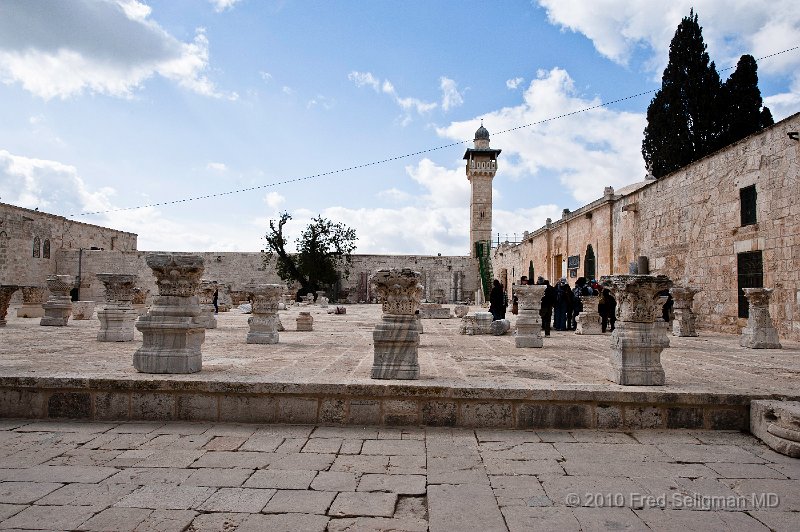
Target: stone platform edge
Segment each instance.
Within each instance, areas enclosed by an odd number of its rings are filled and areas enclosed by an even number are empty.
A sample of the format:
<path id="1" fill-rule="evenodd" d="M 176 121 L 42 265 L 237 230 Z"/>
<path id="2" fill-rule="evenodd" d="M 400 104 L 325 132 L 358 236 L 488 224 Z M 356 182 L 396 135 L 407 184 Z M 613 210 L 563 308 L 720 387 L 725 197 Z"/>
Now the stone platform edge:
<path id="1" fill-rule="evenodd" d="M 175 421 L 402 426 L 443 426 L 533 429 L 685 429 L 748 430 L 750 401 L 754 399 L 780 399 L 784 396 L 749 396 L 733 394 L 552 388 L 547 389 L 450 388 L 437 386 L 298 383 L 257 383 L 148 379 L 92 379 L 45 377 L 0 377 L 0 417 L 110 421 Z"/>

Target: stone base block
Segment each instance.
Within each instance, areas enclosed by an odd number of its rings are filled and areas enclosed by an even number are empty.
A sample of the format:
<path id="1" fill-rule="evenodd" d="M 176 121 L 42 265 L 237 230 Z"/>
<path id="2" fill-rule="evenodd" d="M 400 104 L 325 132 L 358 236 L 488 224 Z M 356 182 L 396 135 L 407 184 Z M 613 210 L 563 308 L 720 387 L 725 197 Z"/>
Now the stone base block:
<path id="1" fill-rule="evenodd" d="M 249 331 L 246 338 L 246 343 L 251 344 L 275 344 L 279 343 L 279 332 L 269 332 Z"/>
<path id="2" fill-rule="evenodd" d="M 200 318 L 203 325 L 205 329 L 213 329 L 217 328 L 217 320 L 212 311 L 211 313 L 203 313 Z"/>
<path id="3" fill-rule="evenodd" d="M 540 336 L 528 335 L 517 335 L 515 338 L 515 346 L 518 348 L 543 348 L 543 340 Z"/>
<path id="4" fill-rule="evenodd" d="M 44 316 L 41 318 L 40 325 L 45 326 L 66 326 L 72 312 L 72 305 L 60 305 L 56 306 L 45 304 L 43 306 L 44 312 Z"/>
<path id="5" fill-rule="evenodd" d="M 663 385 L 665 381 L 664 371 L 660 361 L 660 355 L 664 348 L 669 346 L 666 330 L 667 322 L 662 321 L 653 323 L 619 322 L 612 335 L 611 367 L 609 373 L 609 380 L 622 385 Z"/>
<path id="6" fill-rule="evenodd" d="M 93 318 L 95 307 L 95 301 L 74 301 L 72 304 L 72 320 L 89 320 Z"/>
<path id="7" fill-rule="evenodd" d="M 202 357 L 200 352 L 194 352 L 188 349 L 182 349 L 170 350 L 162 349 L 150 351 L 141 348 L 134 353 L 133 362 L 134 368 L 138 371 L 143 373 L 166 374 L 185 374 L 199 372 L 202 368 Z"/>
<path id="8" fill-rule="evenodd" d="M 134 354 L 133 362 L 136 370 L 145 373 L 166 373 L 171 374 L 192 373 L 200 371 L 202 363 L 201 348 L 205 338 L 205 329 L 200 322 L 199 317 L 149 316 L 140 317 L 135 327 L 143 333 L 143 344 Z"/>
<path id="9" fill-rule="evenodd" d="M 577 326 L 575 332 L 579 335 L 602 335 L 601 318 L 599 314 L 591 312 L 582 312 L 577 316 L 576 321 Z"/>
<path id="10" fill-rule="evenodd" d="M 777 452 L 795 458 L 800 458 L 800 402 L 792 401 L 755 400 L 750 403 L 750 429 L 751 433 Z"/>
<path id="11" fill-rule="evenodd" d="M 96 339 L 101 342 L 126 342 L 133 341 L 134 337 L 134 326 L 138 313 L 133 309 L 125 309 L 108 308 L 97 311 L 98 318 L 101 324 L 100 330 Z"/>
<path id="12" fill-rule="evenodd" d="M 660 386 L 665 384 L 665 372 L 659 363 L 659 367 L 647 366 L 640 366 L 636 367 L 628 365 L 626 367 L 612 366 L 609 372 L 609 380 L 621 385 L 640 386 Z"/>
<path id="13" fill-rule="evenodd" d="M 510 330 L 510 321 L 506 319 L 500 319 L 492 322 L 490 326 L 490 330 L 493 335 L 498 336 L 503 335 Z"/>
<path id="14" fill-rule="evenodd" d="M 469 306 L 465 305 L 456 305 L 454 308 L 454 313 L 457 318 L 462 318 L 468 314 L 469 312 Z"/>
<path id="15" fill-rule="evenodd" d="M 374 361 L 372 369 L 372 379 L 419 379 L 418 355 L 419 335 L 415 315 L 384 315 L 373 332 L 374 348 Z"/>
<path id="16" fill-rule="evenodd" d="M 779 339 L 778 332 L 774 327 L 762 328 L 754 328 L 746 327 L 742 329 L 740 340 L 740 346 L 755 349 L 782 349 Z"/>
<path id="17" fill-rule="evenodd" d="M 42 304 L 23 304 L 21 307 L 17 309 L 17 318 L 39 318 L 43 317 L 45 313 Z"/>

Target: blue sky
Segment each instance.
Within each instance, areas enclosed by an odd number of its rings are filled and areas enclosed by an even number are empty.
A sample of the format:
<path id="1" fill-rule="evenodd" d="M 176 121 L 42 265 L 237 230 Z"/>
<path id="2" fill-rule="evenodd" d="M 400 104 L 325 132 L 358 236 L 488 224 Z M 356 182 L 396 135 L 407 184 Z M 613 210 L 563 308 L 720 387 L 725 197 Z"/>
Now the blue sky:
<path id="1" fill-rule="evenodd" d="M 140 250 L 258 251 L 269 220 L 285 209 L 295 217 L 288 228 L 290 239 L 317 213 L 355 228 L 359 238 L 357 253 L 468 254 L 469 190 L 461 158 L 469 142 L 366 167 L 308 179 L 303 178 L 469 140 L 482 119 L 492 135 L 492 147 L 503 149 L 494 186 L 494 232 L 506 235 L 536 229 L 548 218 L 601 197 L 604 186 L 622 187 L 645 177 L 640 146 L 650 94 L 573 116 L 507 132 L 502 131 L 657 88 L 675 27 L 694 5 L 711 55 L 720 69 L 732 66 L 743 52 L 759 57 L 800 45 L 800 13 L 793 0 L 757 3 L 749 1 L 556 0 L 488 2 L 457 1 L 329 2 L 231 0 L 94 1 L 3 0 L 0 13 L 0 201 L 138 233 Z M 800 111 L 800 49 L 759 62 L 761 92 L 777 120 Z M 258 189 L 201 200 L 118 211 L 127 208 L 254 187 Z"/>

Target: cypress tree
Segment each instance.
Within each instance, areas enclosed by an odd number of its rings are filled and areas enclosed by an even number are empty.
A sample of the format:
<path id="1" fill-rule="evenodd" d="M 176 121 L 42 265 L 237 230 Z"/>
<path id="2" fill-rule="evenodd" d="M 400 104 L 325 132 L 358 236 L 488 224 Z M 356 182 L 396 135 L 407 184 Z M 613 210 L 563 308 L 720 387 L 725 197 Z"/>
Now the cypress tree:
<path id="1" fill-rule="evenodd" d="M 720 147 L 724 146 L 741 139 L 774 123 L 771 113 L 767 107 L 762 107 L 762 100 L 760 91 L 758 87 L 757 64 L 754 58 L 750 55 L 742 55 L 735 70 L 723 85 L 722 90 L 722 95 L 725 107 L 724 126 Z"/>
<path id="2" fill-rule="evenodd" d="M 655 95 L 647 111 L 648 124 L 644 131 L 642 153 L 648 167 L 655 177 L 660 177 L 710 153 L 718 148 L 722 126 L 722 111 L 720 99 L 721 83 L 714 63 L 710 61 L 703 38 L 697 15 L 691 10 L 689 16 L 682 19 L 670 44 L 669 60 L 662 77 L 662 87 Z"/>

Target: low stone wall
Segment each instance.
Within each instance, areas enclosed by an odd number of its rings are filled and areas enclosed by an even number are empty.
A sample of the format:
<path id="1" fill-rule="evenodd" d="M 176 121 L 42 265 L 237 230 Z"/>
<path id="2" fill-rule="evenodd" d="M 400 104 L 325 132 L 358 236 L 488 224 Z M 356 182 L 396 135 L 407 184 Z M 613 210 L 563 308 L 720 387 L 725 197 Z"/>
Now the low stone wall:
<path id="1" fill-rule="evenodd" d="M 580 390 L 543 390 L 422 387 L 415 385 L 364 385 L 200 382 L 180 380 L 137 380 L 5 377 L 0 380 L 0 417 L 61 418 L 100 420 L 173 420 L 231 422 L 438 426 L 537 429 L 551 428 L 558 429 L 596 428 L 601 429 L 696 429 L 747 430 L 751 397 L 742 395 Z"/>

